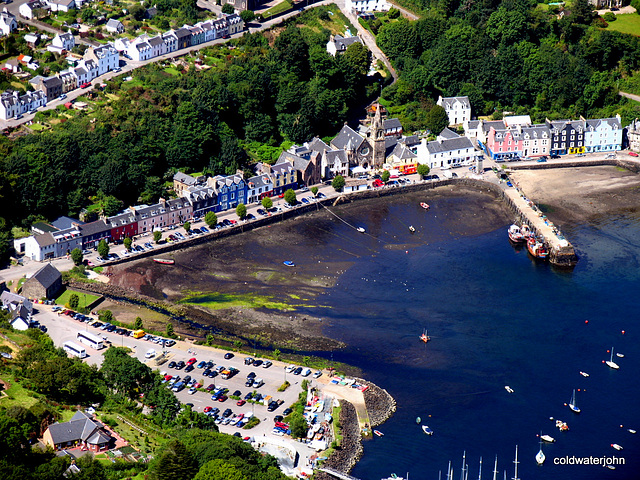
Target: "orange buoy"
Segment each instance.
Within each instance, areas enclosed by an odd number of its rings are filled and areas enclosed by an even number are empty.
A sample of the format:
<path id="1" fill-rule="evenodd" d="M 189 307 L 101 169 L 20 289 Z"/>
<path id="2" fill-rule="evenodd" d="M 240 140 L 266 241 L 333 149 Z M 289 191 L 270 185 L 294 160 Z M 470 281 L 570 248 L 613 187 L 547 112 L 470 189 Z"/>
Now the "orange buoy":
<path id="1" fill-rule="evenodd" d="M 587 320 L 585 320 L 585 324 L 588 324 L 590 322 Z"/>
<path id="2" fill-rule="evenodd" d="M 622 330 L 622 334 L 624 335 L 625 334 L 625 330 Z"/>

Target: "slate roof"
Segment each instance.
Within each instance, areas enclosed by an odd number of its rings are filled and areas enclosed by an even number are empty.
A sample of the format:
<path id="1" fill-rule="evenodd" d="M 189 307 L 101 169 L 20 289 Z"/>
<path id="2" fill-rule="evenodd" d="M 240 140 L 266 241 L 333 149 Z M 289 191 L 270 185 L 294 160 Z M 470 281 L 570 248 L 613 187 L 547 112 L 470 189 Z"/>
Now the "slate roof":
<path id="1" fill-rule="evenodd" d="M 30 278 L 38 281 L 41 285 L 47 289 L 55 283 L 61 276 L 60 272 L 53 266 L 51 264 L 47 263 Z"/>
<path id="2" fill-rule="evenodd" d="M 410 135 L 412 136 L 403 137 L 398 141 L 409 147 L 417 145 L 419 145 L 421 142 L 418 136 L 416 135 Z"/>
<path id="3" fill-rule="evenodd" d="M 53 443 L 58 444 L 73 442 L 81 440 L 87 443 L 95 445 L 109 442 L 112 438 L 106 432 L 102 431 L 103 425 L 96 421 L 92 420 L 90 416 L 78 410 L 69 422 L 52 424 L 48 427 Z"/>
<path id="4" fill-rule="evenodd" d="M 56 242 L 51 232 L 47 232 L 39 235 L 35 235 L 34 237 L 36 241 L 41 248 L 47 246 L 54 245 Z"/>
<path id="5" fill-rule="evenodd" d="M 296 170 L 303 171 L 305 170 L 310 162 L 310 160 L 294 154 L 287 152 L 282 152 L 276 163 L 287 162 L 291 164 Z"/>
<path id="6" fill-rule="evenodd" d="M 54 77 L 43 78 L 42 83 L 48 88 L 60 87 L 62 86 L 62 82 L 60 78 L 56 76 L 52 76 Z"/>
<path id="7" fill-rule="evenodd" d="M 268 175 L 257 175 L 252 177 L 248 180 L 248 184 L 250 189 L 257 189 L 263 187 L 267 187 L 272 185 L 272 181 Z"/>
<path id="8" fill-rule="evenodd" d="M 384 119 L 383 122 L 383 128 L 384 130 L 391 129 L 402 129 L 402 126 L 400 120 L 396 118 L 393 118 L 389 119 Z"/>
<path id="9" fill-rule="evenodd" d="M 453 108 L 453 107 L 456 102 L 460 102 L 464 108 L 470 108 L 469 100 L 467 96 L 462 96 L 458 97 L 442 97 L 442 105 L 445 110 L 449 110 Z"/>
<path id="10" fill-rule="evenodd" d="M 339 150 L 357 150 L 365 139 L 347 125 L 344 125 L 340 132 L 338 134 L 331 142 L 334 147 Z"/>
<path id="11" fill-rule="evenodd" d="M 346 153 L 344 150 L 340 149 L 341 150 L 331 150 L 326 152 L 325 154 L 328 166 L 332 166 L 337 162 L 344 164 L 348 164 L 348 161 Z"/>
<path id="12" fill-rule="evenodd" d="M 112 19 L 109 19 L 106 25 L 106 27 L 114 28 L 114 29 L 118 30 L 120 26 L 124 27 L 122 23 L 119 20 L 111 18 Z"/>
<path id="13" fill-rule="evenodd" d="M 448 152 L 454 150 L 462 149 L 473 148 L 471 140 L 466 137 L 457 137 L 459 138 L 447 139 L 441 141 L 437 141 L 427 142 L 427 149 L 430 154 L 434 154 Z"/>
<path id="14" fill-rule="evenodd" d="M 277 163 L 271 167 L 271 171 L 276 174 L 285 174 L 290 172 L 294 170 L 294 168 L 290 163 L 286 161 L 282 161 Z"/>
<path id="15" fill-rule="evenodd" d="M 62 230 L 74 227 L 73 223 L 81 225 L 85 223 L 79 220 L 64 216 L 62 216 L 52 222 L 50 224 L 60 230 Z"/>
<path id="16" fill-rule="evenodd" d="M 445 128 L 438 136 L 444 139 L 445 139 L 457 138 L 461 136 L 459 135 L 453 131 L 448 128 Z"/>
<path id="17" fill-rule="evenodd" d="M 0 294 L 0 303 L 6 306 L 10 304 L 16 305 L 23 304 L 30 310 L 32 309 L 32 304 L 30 300 L 25 297 L 9 291 L 2 291 Z"/>
<path id="18" fill-rule="evenodd" d="M 361 39 L 357 36 L 347 37 L 346 38 L 339 35 L 335 35 L 334 39 L 334 43 L 336 47 L 337 51 L 346 51 L 349 46 L 355 43 L 362 43 Z"/>
<path id="19" fill-rule="evenodd" d="M 307 146 L 309 150 L 318 152 L 323 153 L 328 150 L 330 150 L 330 147 L 323 141 L 318 137 L 314 137 L 311 141 L 307 143 Z"/>
<path id="20" fill-rule="evenodd" d="M 172 180 L 177 181 L 186 185 L 195 185 L 197 180 L 193 177 L 189 175 L 182 172 L 177 172 L 174 176 Z"/>
<path id="21" fill-rule="evenodd" d="M 159 35 L 155 37 L 153 37 L 148 39 L 148 43 L 152 46 L 158 46 L 163 44 L 164 43 L 161 37 Z"/>
<path id="22" fill-rule="evenodd" d="M 415 154 L 408 148 L 405 145 L 398 143 L 393 150 L 392 154 L 400 160 L 409 160 L 417 158 L 417 155 Z"/>
<path id="23" fill-rule="evenodd" d="M 101 233 L 110 230 L 111 227 L 107 225 L 105 221 L 101 219 L 96 221 L 84 224 L 80 226 L 80 229 L 83 237 L 93 235 L 97 233 Z"/>
<path id="24" fill-rule="evenodd" d="M 548 138 L 550 137 L 550 131 L 548 126 L 544 124 L 539 124 L 526 127 L 522 127 L 523 140 L 533 139 Z"/>

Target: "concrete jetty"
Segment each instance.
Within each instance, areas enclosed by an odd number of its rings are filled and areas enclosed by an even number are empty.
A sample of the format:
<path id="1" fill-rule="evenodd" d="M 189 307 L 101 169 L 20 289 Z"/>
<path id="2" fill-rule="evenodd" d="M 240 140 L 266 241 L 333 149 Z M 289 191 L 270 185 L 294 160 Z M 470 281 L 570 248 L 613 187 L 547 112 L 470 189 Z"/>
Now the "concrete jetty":
<path id="1" fill-rule="evenodd" d="M 566 267 L 571 267 L 577 264 L 578 258 L 572 245 L 552 222 L 547 219 L 546 215 L 521 191 L 517 185 L 508 186 L 505 182 L 503 191 L 505 199 L 510 206 L 518 215 L 522 223 L 526 223 L 537 236 L 543 236 L 546 245 L 549 251 L 549 262 L 555 265 Z"/>

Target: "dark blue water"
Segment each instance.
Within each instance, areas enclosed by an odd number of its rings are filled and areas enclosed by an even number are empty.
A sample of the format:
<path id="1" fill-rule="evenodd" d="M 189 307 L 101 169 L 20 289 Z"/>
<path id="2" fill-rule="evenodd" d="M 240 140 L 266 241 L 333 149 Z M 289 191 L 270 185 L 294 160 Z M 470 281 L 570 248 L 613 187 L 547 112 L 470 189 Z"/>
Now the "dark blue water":
<path id="1" fill-rule="evenodd" d="M 640 216 L 616 216 L 588 225 L 564 226 L 565 235 L 576 245 L 580 258 L 577 268 L 566 272 L 532 261 L 524 250 L 516 250 L 507 242 L 506 225 L 478 236 L 451 235 L 444 231 L 427 245 L 420 244 L 420 236 L 410 236 L 405 224 L 419 222 L 414 204 L 396 204 L 376 218 L 379 229 L 367 228 L 372 237 L 364 239 L 346 225 L 335 224 L 334 235 L 352 251 L 359 245 L 351 266 L 317 303 L 329 306 L 319 313 L 330 324 L 325 333 L 348 343 L 348 349 L 334 353 L 334 359 L 361 367 L 364 376 L 390 392 L 398 403 L 397 413 L 379 428 L 386 435 L 365 442 L 365 455 L 351 473 L 364 480 L 377 480 L 394 472 L 415 479 L 445 479 L 448 462 L 452 460 L 456 480 L 460 477 L 462 454 L 466 451 L 470 479 L 478 478 L 479 457 L 484 459 L 482 478 L 490 479 L 496 454 L 501 480 L 505 469 L 512 478 L 515 445 L 519 445 L 519 476 L 523 479 L 640 479 L 640 434 L 627 433 L 627 427 L 640 431 L 639 332 Z M 612 471 L 599 466 L 554 465 L 554 457 L 616 456 L 625 458 L 626 464 Z M 556 438 L 556 444 L 543 446 L 548 461 L 540 468 L 533 459 L 539 448 L 537 434 L 541 431 Z M 626 357 L 616 359 L 621 369 L 615 372 L 603 364 L 612 346 Z M 579 389 L 577 401 L 582 413 L 576 416 L 565 406 L 574 388 Z M 417 415 L 436 432 L 432 437 L 424 435 L 415 421 Z M 549 418 L 566 420 L 571 430 L 561 434 Z M 425 345 L 417 338 L 426 327 L 432 340 Z M 610 446 L 618 442 L 625 449 L 619 453 Z M 516 393 L 508 394 L 503 386 L 510 385 Z M 590 378 L 581 377 L 580 371 L 589 372 Z"/>

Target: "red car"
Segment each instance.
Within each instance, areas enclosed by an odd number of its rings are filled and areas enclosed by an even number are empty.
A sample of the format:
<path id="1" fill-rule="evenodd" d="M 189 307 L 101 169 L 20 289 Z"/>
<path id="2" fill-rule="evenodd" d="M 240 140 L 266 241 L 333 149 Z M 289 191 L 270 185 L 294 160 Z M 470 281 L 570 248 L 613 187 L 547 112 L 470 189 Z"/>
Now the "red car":
<path id="1" fill-rule="evenodd" d="M 91 83 L 86 82 L 82 84 L 81 83 L 80 88 L 87 88 L 91 86 Z"/>
<path id="2" fill-rule="evenodd" d="M 203 411 L 205 413 L 207 413 L 211 411 L 212 409 L 212 407 L 210 406 L 206 406 Z"/>
<path id="3" fill-rule="evenodd" d="M 631 156 L 636 157 L 640 156 L 639 155 L 638 153 L 630 151 L 628 154 Z"/>
<path id="4" fill-rule="evenodd" d="M 221 395 L 217 400 L 220 402 L 222 402 L 226 401 L 228 397 L 225 395 Z"/>
<path id="5" fill-rule="evenodd" d="M 238 405 L 236 406 L 243 406 L 246 402 L 245 400 L 241 399 L 242 400 L 238 400 L 236 404 Z"/>
<path id="6" fill-rule="evenodd" d="M 197 359 L 196 358 L 192 358 L 187 361 L 187 365 L 191 365 L 195 363 L 196 363 Z"/>

